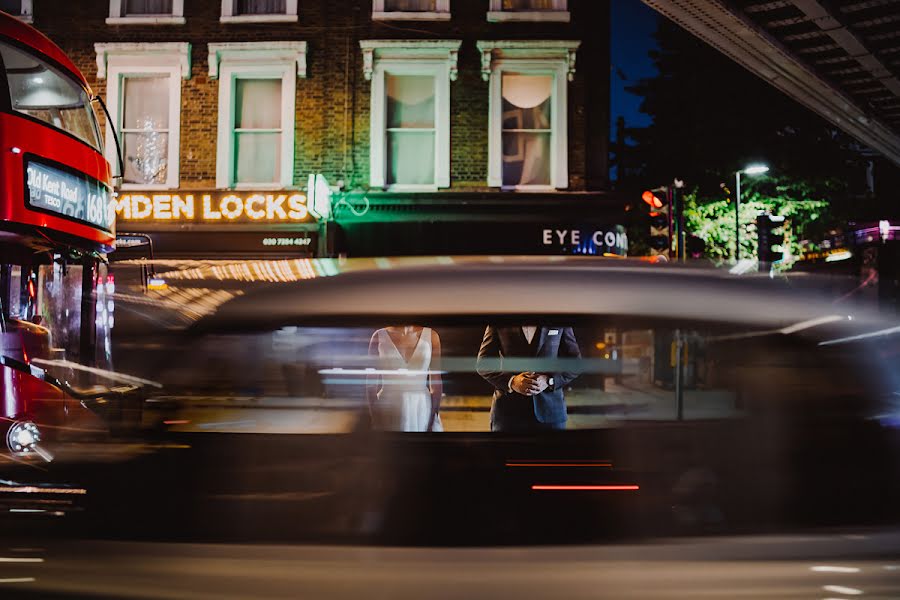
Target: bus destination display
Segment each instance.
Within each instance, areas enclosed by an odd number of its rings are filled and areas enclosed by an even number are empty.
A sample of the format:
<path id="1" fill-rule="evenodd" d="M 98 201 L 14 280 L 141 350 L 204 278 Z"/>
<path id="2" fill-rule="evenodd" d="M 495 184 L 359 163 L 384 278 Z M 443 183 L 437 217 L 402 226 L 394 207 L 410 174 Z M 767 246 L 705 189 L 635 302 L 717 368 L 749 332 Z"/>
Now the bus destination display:
<path id="1" fill-rule="evenodd" d="M 26 166 L 27 203 L 32 208 L 56 214 L 65 218 L 83 222 L 104 231 L 111 232 L 112 221 L 108 190 L 103 184 L 85 176 L 81 176 L 28 159 Z"/>

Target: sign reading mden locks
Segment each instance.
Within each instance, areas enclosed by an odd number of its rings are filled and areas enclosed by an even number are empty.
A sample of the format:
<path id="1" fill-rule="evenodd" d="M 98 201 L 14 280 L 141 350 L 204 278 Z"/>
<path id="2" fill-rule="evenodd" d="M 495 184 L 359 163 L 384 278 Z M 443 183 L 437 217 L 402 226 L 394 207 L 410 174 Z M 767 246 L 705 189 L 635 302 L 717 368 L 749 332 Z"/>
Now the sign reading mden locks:
<path id="1" fill-rule="evenodd" d="M 53 213 L 62 217 L 82 222 L 111 233 L 114 216 L 110 208 L 108 189 L 103 184 L 86 176 L 81 176 L 36 162 L 28 159 L 26 166 L 27 203 L 31 208 Z"/>

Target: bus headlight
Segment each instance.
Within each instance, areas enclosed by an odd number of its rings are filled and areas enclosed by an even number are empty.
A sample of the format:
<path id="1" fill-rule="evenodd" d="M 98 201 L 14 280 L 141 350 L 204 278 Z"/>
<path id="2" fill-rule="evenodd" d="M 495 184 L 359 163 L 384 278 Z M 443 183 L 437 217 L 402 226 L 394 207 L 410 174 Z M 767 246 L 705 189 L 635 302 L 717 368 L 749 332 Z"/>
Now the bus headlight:
<path id="1" fill-rule="evenodd" d="M 18 454 L 25 454 L 37 451 L 37 446 L 41 440 L 41 434 L 38 428 L 34 423 L 26 421 L 14 423 L 7 432 L 7 445 L 12 452 Z"/>

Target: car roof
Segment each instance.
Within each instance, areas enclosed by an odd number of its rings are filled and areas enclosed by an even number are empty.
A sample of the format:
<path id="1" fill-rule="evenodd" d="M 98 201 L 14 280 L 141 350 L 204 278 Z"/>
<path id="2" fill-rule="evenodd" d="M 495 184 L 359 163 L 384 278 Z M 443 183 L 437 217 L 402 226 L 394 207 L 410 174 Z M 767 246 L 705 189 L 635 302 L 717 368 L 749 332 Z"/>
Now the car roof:
<path id="1" fill-rule="evenodd" d="M 854 327 L 884 327 L 884 319 L 878 313 L 856 309 L 851 313 L 820 296 L 800 292 L 781 282 L 764 277 L 733 277 L 724 270 L 650 264 L 620 259 L 604 260 L 566 257 L 438 259 L 427 261 L 390 261 L 355 269 L 349 261 L 329 276 L 316 276 L 300 281 L 284 281 L 246 290 L 227 301 L 197 324 L 198 329 L 258 329 L 292 323 L 324 322 L 330 319 L 358 319 L 406 322 L 412 319 L 439 319 L 449 317 L 474 317 L 486 320 L 521 315 L 561 316 L 606 315 L 672 320 L 726 323 L 756 328 L 783 328 L 816 321 L 855 320 Z"/>

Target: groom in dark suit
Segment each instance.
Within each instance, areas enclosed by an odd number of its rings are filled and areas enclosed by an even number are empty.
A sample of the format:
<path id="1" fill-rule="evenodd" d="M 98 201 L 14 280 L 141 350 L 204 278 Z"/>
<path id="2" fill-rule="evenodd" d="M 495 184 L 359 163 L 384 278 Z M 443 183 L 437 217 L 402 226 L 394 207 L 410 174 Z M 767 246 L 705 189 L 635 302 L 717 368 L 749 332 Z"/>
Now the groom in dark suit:
<path id="1" fill-rule="evenodd" d="M 566 366 L 555 359 L 582 358 L 572 328 L 540 326 L 498 327 L 489 325 L 486 329 L 478 355 L 476 368 L 479 374 L 495 388 L 491 412 L 491 427 L 493 431 L 530 431 L 565 428 L 567 417 L 564 389 L 579 373 L 562 370 Z M 547 372 L 522 371 L 523 366 L 547 364 Z"/>

